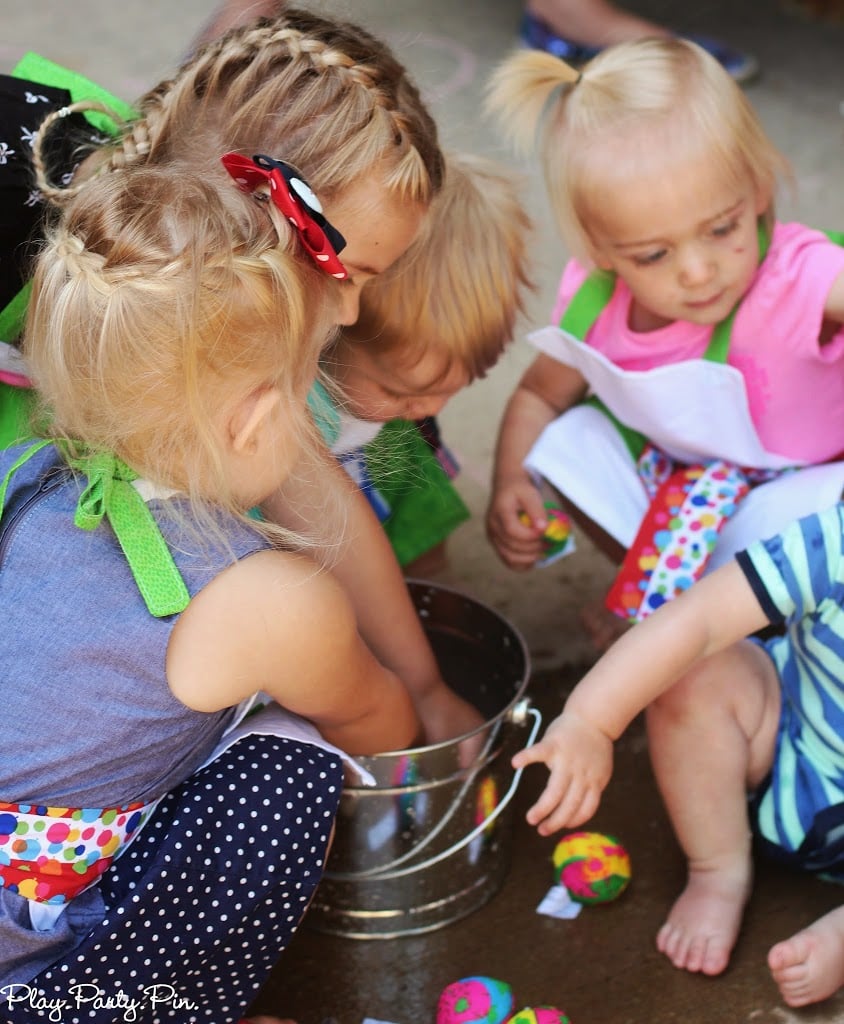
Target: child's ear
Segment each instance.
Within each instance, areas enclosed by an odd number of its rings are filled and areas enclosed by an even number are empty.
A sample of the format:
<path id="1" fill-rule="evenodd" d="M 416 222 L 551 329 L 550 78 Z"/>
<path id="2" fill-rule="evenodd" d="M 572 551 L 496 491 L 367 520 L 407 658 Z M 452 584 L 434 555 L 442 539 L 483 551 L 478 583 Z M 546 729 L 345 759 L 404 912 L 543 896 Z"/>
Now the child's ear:
<path id="1" fill-rule="evenodd" d="M 236 406 L 229 420 L 228 435 L 233 451 L 237 454 L 244 454 L 256 449 L 263 425 L 273 415 L 281 401 L 279 388 L 267 386 L 253 391 Z"/>

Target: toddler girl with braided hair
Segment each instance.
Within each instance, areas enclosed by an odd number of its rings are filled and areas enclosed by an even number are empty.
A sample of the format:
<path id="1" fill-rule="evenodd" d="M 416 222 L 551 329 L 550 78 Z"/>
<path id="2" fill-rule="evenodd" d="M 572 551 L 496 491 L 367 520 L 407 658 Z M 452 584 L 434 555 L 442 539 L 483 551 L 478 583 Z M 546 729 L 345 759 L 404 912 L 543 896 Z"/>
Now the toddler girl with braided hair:
<path id="1" fill-rule="evenodd" d="M 316 440 L 306 401 L 321 350 L 336 318 L 343 286 L 314 251 L 320 231 L 335 268 L 331 225 L 298 208 L 303 225 L 296 231 L 279 201 L 259 205 L 232 180 L 227 198 L 187 169 L 139 166 L 92 179 L 68 200 L 38 259 L 24 340 L 24 356 L 48 415 L 46 433 L 0 453 L 0 601 L 4 622 L 0 654 L 8 687 L 0 729 L 5 756 L 0 781 L 0 990 L 10 1022 L 41 1020 L 46 999 L 69 1021 L 114 1021 L 132 1004 L 138 1020 L 237 1021 L 297 927 L 321 874 L 348 755 L 403 748 L 418 738 L 419 722 L 404 685 L 364 646 L 345 590 L 304 552 L 313 540 L 248 516 L 248 510 L 276 491 Z M 254 712 L 257 692 L 277 702 Z"/>
<path id="2" fill-rule="evenodd" d="M 97 144 L 68 187 L 53 187 L 68 169 L 67 163 L 52 171 L 49 156 L 77 109 L 71 102 L 69 117 L 53 113 L 40 132 L 35 146 L 39 188 L 49 201 L 60 205 L 83 177 L 142 164 L 196 171 L 229 203 L 231 179 L 219 156 L 231 151 L 248 160 L 264 155 L 289 166 L 318 196 L 325 215 L 347 241 L 341 257 L 348 274 L 342 285 L 337 323 L 348 324 L 357 318 L 359 290 L 372 276 L 385 271 L 413 240 L 442 181 L 443 165 L 435 126 L 405 70 L 384 43 L 353 23 L 330 20 L 290 7 L 277 18 L 243 26 L 214 41 L 189 58 L 172 78 L 148 92 L 116 141 Z M 482 717 L 445 684 L 407 592 L 399 565 L 368 503 L 326 450 L 309 452 L 279 492 L 262 503 L 264 517 L 295 529 L 309 522 L 314 507 L 323 507 L 330 539 L 314 548 L 314 556 L 329 567 L 350 592 L 362 633 L 376 654 L 399 674 L 411 692 L 432 742 L 473 732 Z M 91 94 L 84 81 L 75 92 L 80 98 Z M 255 203 L 264 202 L 264 187 L 254 190 Z M 41 63 L 35 66 L 39 79 L 47 78 Z"/>

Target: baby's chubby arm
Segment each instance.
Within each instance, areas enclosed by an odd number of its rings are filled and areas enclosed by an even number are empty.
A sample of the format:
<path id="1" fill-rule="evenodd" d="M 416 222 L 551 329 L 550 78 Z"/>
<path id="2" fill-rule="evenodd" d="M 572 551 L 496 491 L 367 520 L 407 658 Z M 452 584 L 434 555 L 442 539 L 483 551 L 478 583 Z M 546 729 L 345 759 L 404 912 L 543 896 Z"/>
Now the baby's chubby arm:
<path id="1" fill-rule="evenodd" d="M 622 636 L 580 681 L 566 701 L 562 714 L 552 721 L 541 741 L 512 758 L 515 769 L 542 761 L 551 773 L 540 799 L 528 811 L 527 819 L 543 835 L 581 824 L 595 813 L 602 793 L 612 774 L 612 746 L 636 715 L 702 659 L 721 650 L 768 624 L 767 618 L 738 563 L 732 562 L 706 577 Z"/>
<path id="2" fill-rule="evenodd" d="M 329 573 L 304 556 L 268 549 L 236 562 L 217 577 L 194 598 L 174 628 L 167 654 L 167 677 L 174 696 L 199 711 L 213 711 L 234 705 L 257 691 L 263 690 L 286 708 L 310 720 L 326 739 L 351 754 L 372 754 L 415 746 L 421 734 L 420 723 L 409 694 L 399 678 L 376 659 L 359 635 L 353 609 L 343 586 Z"/>
<path id="3" fill-rule="evenodd" d="M 579 372 L 544 354 L 540 354 L 528 368 L 506 406 L 498 434 L 493 479 L 493 490 L 486 516 L 487 535 L 502 561 L 511 569 L 524 570 L 531 568 L 543 552 L 542 535 L 547 525 L 542 497 L 522 463 L 544 428 L 558 416 L 583 398 L 587 389 L 586 382 Z M 522 514 L 530 521 L 524 523 Z"/>
<path id="4" fill-rule="evenodd" d="M 484 721 L 479 712 L 446 685 L 409 593 L 402 571 L 387 537 L 366 498 L 331 454 L 326 451 L 325 458 L 300 468 L 287 488 L 265 503 L 264 510 L 270 519 L 296 530 L 307 528 L 307 521 L 297 515 L 296 510 L 332 507 L 325 499 L 327 489 L 343 500 L 334 506 L 342 518 L 334 532 L 336 543 L 314 553 L 344 587 L 355 613 L 361 635 L 377 659 L 398 675 L 409 691 L 423 724 L 427 743 L 441 742 L 477 729 Z M 474 751 L 466 750 L 468 760 Z"/>

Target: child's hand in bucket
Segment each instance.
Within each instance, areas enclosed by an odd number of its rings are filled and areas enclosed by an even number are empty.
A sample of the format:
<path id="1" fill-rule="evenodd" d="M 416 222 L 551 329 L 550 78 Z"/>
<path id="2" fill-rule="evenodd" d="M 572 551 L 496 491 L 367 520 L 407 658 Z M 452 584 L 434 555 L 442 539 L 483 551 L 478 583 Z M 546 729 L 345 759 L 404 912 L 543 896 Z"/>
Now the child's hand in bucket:
<path id="1" fill-rule="evenodd" d="M 541 796 L 526 814 L 528 823 L 537 827 L 540 834 L 546 836 L 564 828 L 576 827 L 593 817 L 599 805 L 601 795 L 612 774 L 613 740 L 590 722 L 571 711 L 565 711 L 549 725 L 542 740 L 530 747 L 517 753 L 512 760 L 513 767 L 519 769 L 535 763 L 545 763 L 551 773 Z"/>
<path id="2" fill-rule="evenodd" d="M 417 709 L 424 727 L 426 744 L 435 744 L 452 740 L 466 736 L 459 744 L 458 757 L 461 767 L 469 767 L 477 758 L 483 745 L 485 732 L 480 729 L 485 720 L 479 711 L 470 703 L 459 696 L 444 683 L 418 702 Z"/>

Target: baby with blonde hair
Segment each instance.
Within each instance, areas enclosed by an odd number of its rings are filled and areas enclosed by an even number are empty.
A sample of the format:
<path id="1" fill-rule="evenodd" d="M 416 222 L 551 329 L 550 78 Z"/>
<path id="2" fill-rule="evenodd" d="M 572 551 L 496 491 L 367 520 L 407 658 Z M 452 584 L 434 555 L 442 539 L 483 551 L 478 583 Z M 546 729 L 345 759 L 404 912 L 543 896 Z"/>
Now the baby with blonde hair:
<path id="1" fill-rule="evenodd" d="M 333 329 L 343 287 L 311 251 L 316 221 L 295 229 L 275 201 L 259 204 L 232 179 L 228 197 L 186 169 L 139 166 L 89 180 L 69 201 L 39 254 L 24 341 L 25 357 L 47 414 L 47 436 L 0 453 L 3 629 L 0 656 L 9 685 L 1 729 L 6 756 L 1 782 L 3 826 L 22 839 L 0 868 L 0 986 L 12 1021 L 40 1012 L 26 993 L 59 1000 L 92 990 L 142 1003 L 157 1018 L 174 999 L 198 1021 L 239 1020 L 298 924 L 321 874 L 348 755 L 406 748 L 419 739 L 419 722 L 405 686 L 362 642 L 350 600 L 339 583 L 300 550 L 297 535 L 248 515 L 293 473 L 316 433 L 305 404 L 323 345 Z M 184 913 L 199 887 L 213 914 Z M 105 1001 L 90 1019 L 112 1020 L 114 1003 Z"/>
<path id="2" fill-rule="evenodd" d="M 519 53 L 502 62 L 490 82 L 489 105 L 522 148 L 537 138 L 551 206 L 573 258 L 566 265 L 550 326 L 530 336 L 540 352 L 509 400 L 499 432 L 493 495 L 486 516 L 489 535 L 501 559 L 513 569 L 529 569 L 541 558 L 546 517 L 544 499 L 565 507 L 602 550 L 622 565 L 602 610 L 585 621 L 599 647 L 758 537 L 774 534 L 792 519 L 833 504 L 844 489 L 844 382 L 844 249 L 823 232 L 774 219 L 775 187 L 787 174 L 787 163 L 768 138 L 748 100 L 718 62 L 691 41 L 653 38 L 607 48 L 579 71 L 544 53 Z"/>
<path id="3" fill-rule="evenodd" d="M 77 113 L 101 113 L 105 102 L 90 103 L 90 85 L 73 82 L 73 101 L 53 112 L 38 133 L 35 157 L 40 194 L 60 206 L 83 180 L 142 165 L 199 174 L 229 204 L 232 178 L 219 158 L 229 151 L 253 166 L 249 188 L 256 205 L 265 205 L 269 189 L 265 157 L 284 169 L 272 168 L 319 197 L 320 210 L 346 243 L 339 255 L 345 273 L 335 322 L 346 325 L 357 319 L 360 290 L 367 281 L 386 270 L 413 240 L 442 181 L 443 169 L 435 125 L 405 69 L 383 42 L 357 25 L 289 7 L 276 18 L 245 25 L 212 42 L 189 58 L 174 76 L 148 92 L 114 141 L 91 143 L 89 125 L 84 152 L 74 145 L 64 147 L 64 161 L 53 167 L 55 136 L 78 130 Z M 445 684 L 405 585 L 401 570 L 371 509 L 326 450 L 311 445 L 277 494 L 268 496 L 261 507 L 264 518 L 305 535 L 313 532 L 313 507 L 323 507 L 323 541 L 314 547 L 314 554 L 349 590 L 363 635 L 380 658 L 400 675 L 413 695 L 431 741 L 446 740 L 473 730 L 481 723 L 479 713 Z M 55 76 L 56 68 L 32 59 L 23 62 L 19 72 Z M 67 153 L 78 159 L 90 153 L 75 173 Z M 20 197 L 27 212 L 28 191 Z"/>
<path id="4" fill-rule="evenodd" d="M 487 374 L 510 343 L 531 282 L 528 250 L 531 225 L 518 196 L 518 181 L 499 163 L 481 156 L 455 152 L 447 154 L 445 180 L 415 241 L 399 261 L 364 287 L 357 322 L 344 328 L 323 356 L 323 367 L 340 394 L 336 397 L 337 421 L 326 428 L 332 448 L 378 510 L 396 554 L 408 572 L 418 571 L 420 557 L 428 567 L 450 532 L 470 514 L 448 479 L 457 471 L 451 455 L 439 439 L 435 418 L 456 393 Z"/>

